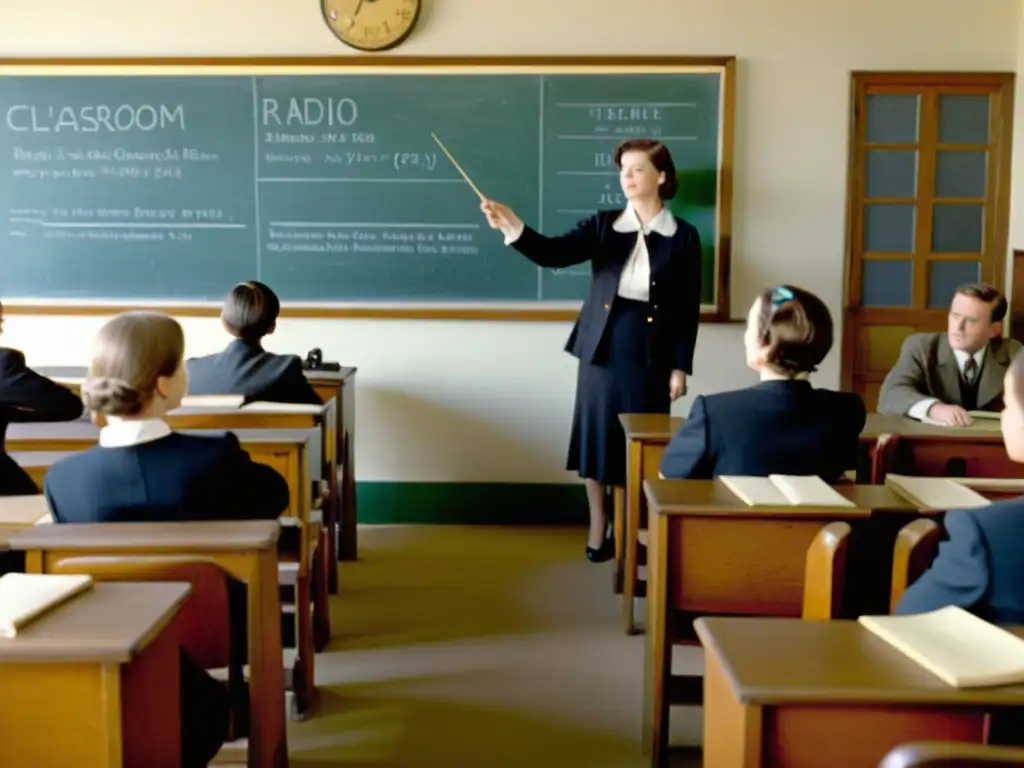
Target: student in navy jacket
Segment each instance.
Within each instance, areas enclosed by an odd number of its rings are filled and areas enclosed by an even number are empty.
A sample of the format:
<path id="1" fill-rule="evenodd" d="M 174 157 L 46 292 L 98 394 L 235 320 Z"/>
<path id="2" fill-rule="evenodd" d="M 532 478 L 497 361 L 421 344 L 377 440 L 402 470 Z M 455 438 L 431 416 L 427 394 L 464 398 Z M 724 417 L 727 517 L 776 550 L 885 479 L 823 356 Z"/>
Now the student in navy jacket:
<path id="1" fill-rule="evenodd" d="M 993 623 L 1006 624 L 1024 624 L 1024 497 L 991 504 L 983 509 L 948 511 L 944 517 L 945 541 L 940 543 L 937 556 L 929 569 L 904 593 L 895 610 L 898 615 L 927 612 L 951 605 L 959 606 Z M 1007 453 L 1013 461 L 1024 463 L 1024 351 L 1013 358 L 1004 380 L 1004 409 L 1001 416 L 1001 426 Z"/>
<path id="2" fill-rule="evenodd" d="M 234 286 L 225 301 L 221 316 L 223 326 L 235 339 L 223 352 L 191 359 L 187 363 L 190 383 L 189 393 L 197 395 L 235 394 L 244 396 L 248 402 L 259 401 L 306 404 L 320 404 L 321 400 L 303 373 L 301 359 L 295 355 L 278 355 L 267 352 L 262 348 L 262 338 L 274 332 L 280 309 L 279 299 L 269 287 L 257 281 L 248 281 Z"/>
<path id="3" fill-rule="evenodd" d="M 833 339 L 833 323 L 828 309 L 820 299 L 807 291 L 788 285 L 765 290 L 750 308 L 744 340 L 748 365 L 760 374 L 761 382 L 753 387 L 696 397 L 690 413 L 665 450 L 660 465 L 661 475 L 667 478 L 709 479 L 724 474 L 763 476 L 771 474 L 816 475 L 831 483 L 841 479 L 845 471 L 856 466 L 858 440 L 866 418 L 866 409 L 859 395 L 814 388 L 807 379 L 829 352 Z"/>
<path id="4" fill-rule="evenodd" d="M 701 243 L 696 227 L 672 215 L 664 203 L 677 193 L 677 172 L 668 149 L 659 140 L 635 139 L 620 143 L 613 157 L 628 206 L 624 211 L 600 211 L 560 237 L 547 237 L 527 226 L 509 207 L 493 201 L 484 201 L 481 206 L 491 226 L 502 231 L 507 243 L 540 267 L 561 268 L 590 261 L 592 276 L 589 292 L 565 349 L 579 359 L 575 404 L 566 468 L 584 477 L 591 514 L 587 556 L 593 562 L 604 562 L 614 554 L 605 514 L 606 487 L 625 485 L 625 437 L 618 418 L 621 413 L 668 413 L 671 402 L 683 394 L 692 366 L 701 306 Z"/>
<path id="5" fill-rule="evenodd" d="M 56 462 L 44 478 L 44 489 L 55 523 L 166 522 L 256 518 L 275 519 L 286 509 L 290 498 L 286 481 L 271 468 L 253 463 L 233 434 L 211 437 L 174 433 L 164 419 L 167 412 L 179 406 L 189 384 L 184 363 L 184 339 L 181 327 L 172 318 L 156 312 L 130 312 L 115 317 L 102 328 L 97 338 L 88 377 L 82 386 L 82 398 L 89 411 L 107 417 L 97 446 Z M 229 701 L 227 688 L 185 657 L 182 661 L 182 745 L 185 765 L 207 765 L 228 737 Z M 232 627 L 241 626 L 233 614 Z"/>
<path id="6" fill-rule="evenodd" d="M 73 421 L 82 415 L 83 409 L 80 399 L 68 389 L 39 374 L 27 367 L 24 355 L 19 350 L 0 348 L 0 496 L 15 495 L 33 495 L 39 493 L 36 485 L 28 475 L 5 451 L 5 437 L 8 424 L 16 422 L 46 422 Z M 3 325 L 3 308 L 0 304 L 0 333 Z"/>

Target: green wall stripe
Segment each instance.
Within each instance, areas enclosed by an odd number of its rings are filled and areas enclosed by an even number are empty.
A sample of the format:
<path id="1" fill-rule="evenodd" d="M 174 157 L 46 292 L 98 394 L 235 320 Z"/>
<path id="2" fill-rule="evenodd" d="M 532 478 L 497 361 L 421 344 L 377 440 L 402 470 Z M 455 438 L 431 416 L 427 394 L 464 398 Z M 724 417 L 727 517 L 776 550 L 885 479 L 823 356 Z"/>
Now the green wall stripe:
<path id="1" fill-rule="evenodd" d="M 528 483 L 358 482 L 357 487 L 358 522 L 376 524 L 418 523 L 528 525 L 570 525 L 585 524 L 588 519 L 586 496 L 583 484 Z"/>

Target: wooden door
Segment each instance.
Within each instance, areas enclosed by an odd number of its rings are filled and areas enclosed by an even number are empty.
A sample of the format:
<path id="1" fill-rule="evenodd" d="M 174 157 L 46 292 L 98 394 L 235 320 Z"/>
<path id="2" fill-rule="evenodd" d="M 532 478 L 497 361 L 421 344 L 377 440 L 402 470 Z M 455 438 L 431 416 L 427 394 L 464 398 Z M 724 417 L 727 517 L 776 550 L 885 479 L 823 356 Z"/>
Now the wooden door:
<path id="1" fill-rule="evenodd" d="M 913 332 L 944 330 L 954 289 L 962 283 L 984 281 L 1003 289 L 1009 215 L 1013 74 L 854 73 L 852 91 L 845 301 L 842 368 L 843 388 L 860 393 L 870 411 L 875 410 L 880 384 L 897 359 L 903 340 Z"/>

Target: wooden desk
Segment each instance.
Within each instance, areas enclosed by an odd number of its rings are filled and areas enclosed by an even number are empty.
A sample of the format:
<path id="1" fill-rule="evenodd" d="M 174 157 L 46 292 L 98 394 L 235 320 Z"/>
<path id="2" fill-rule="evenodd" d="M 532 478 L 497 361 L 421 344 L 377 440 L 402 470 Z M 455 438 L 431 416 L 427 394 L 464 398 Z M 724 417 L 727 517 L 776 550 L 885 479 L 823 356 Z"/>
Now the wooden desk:
<path id="1" fill-rule="evenodd" d="M 622 414 L 618 417 L 626 435 L 626 485 L 623 492 L 616 491 L 614 516 L 615 556 L 615 592 L 622 592 L 622 605 L 626 633 L 633 634 L 636 630 L 633 618 L 634 598 L 645 596 L 645 584 L 639 581 L 639 568 L 641 555 L 638 532 L 647 526 L 646 501 L 642 488 L 643 480 L 658 478 L 661 457 L 672 436 L 681 426 L 683 419 L 665 414 Z"/>
<path id="2" fill-rule="evenodd" d="M 1024 701 L 1024 686 L 955 690 L 853 621 L 814 622 L 786 619 L 701 618 L 694 625 L 705 651 L 703 761 L 714 768 L 811 767 L 834 765 L 875 766 L 889 750 L 906 741 L 933 740 L 983 742 L 987 713 L 1001 707 L 1020 707 Z M 664 754 L 660 752 L 654 765 L 664 765 Z"/>
<path id="3" fill-rule="evenodd" d="M 44 497 L 40 495 L 30 495 L 28 496 L 14 496 L 0 497 L 0 531 L 11 533 L 33 526 L 41 519 L 49 514 L 49 508 Z"/>
<path id="4" fill-rule="evenodd" d="M 3 764 L 14 766 L 42 766 L 75 765 L 83 768 L 123 766 L 168 767 L 180 765 L 179 635 L 172 619 L 192 588 L 186 583 L 96 583 L 91 589 L 38 618 L 12 639 L 0 639 L 0 688 L 5 692 L 0 707 L 0 731 L 3 735 Z"/>
<path id="5" fill-rule="evenodd" d="M 281 526 L 273 520 L 206 523 L 49 525 L 27 529 L 10 537 L 8 543 L 11 549 L 24 551 L 27 572 L 46 573 L 65 557 L 136 555 L 166 556 L 175 554 L 208 558 L 248 586 L 248 651 L 251 723 L 247 764 L 252 767 L 286 767 L 288 763 L 285 723 L 284 675 L 277 573 L 277 543 Z"/>

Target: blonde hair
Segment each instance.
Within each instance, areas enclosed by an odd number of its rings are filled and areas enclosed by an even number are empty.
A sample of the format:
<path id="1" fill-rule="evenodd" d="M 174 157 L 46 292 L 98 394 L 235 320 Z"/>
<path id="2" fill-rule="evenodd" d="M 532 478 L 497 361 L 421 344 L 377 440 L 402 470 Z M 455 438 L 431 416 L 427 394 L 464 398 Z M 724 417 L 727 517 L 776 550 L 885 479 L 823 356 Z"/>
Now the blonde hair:
<path id="1" fill-rule="evenodd" d="M 96 337 L 88 377 L 81 387 L 82 399 L 86 408 L 94 413 L 117 416 L 133 416 L 138 414 L 152 401 L 159 378 L 172 376 L 182 363 L 184 356 L 184 335 L 180 325 L 172 318 L 162 313 L 146 311 L 134 311 L 121 314 L 106 323 Z"/>

